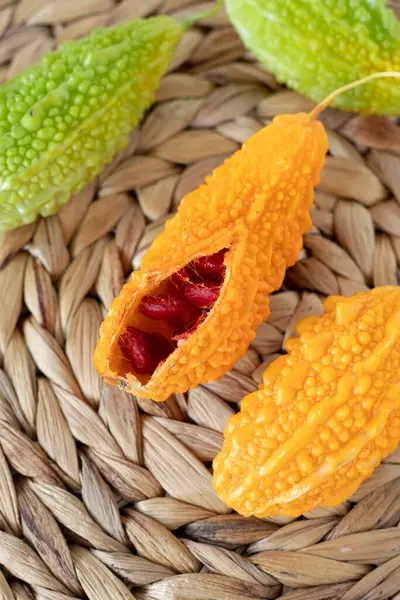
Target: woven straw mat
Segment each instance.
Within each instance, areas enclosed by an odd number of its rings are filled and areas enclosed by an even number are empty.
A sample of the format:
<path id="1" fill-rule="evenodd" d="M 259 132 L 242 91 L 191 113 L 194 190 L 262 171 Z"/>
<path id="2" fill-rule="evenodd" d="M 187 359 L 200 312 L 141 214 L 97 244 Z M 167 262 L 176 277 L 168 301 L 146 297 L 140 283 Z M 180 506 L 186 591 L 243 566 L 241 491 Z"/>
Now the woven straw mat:
<path id="1" fill-rule="evenodd" d="M 310 101 L 279 86 L 248 54 L 221 12 L 185 34 L 157 94 L 155 103 L 131 138 L 130 146 L 92 183 L 56 215 L 0 236 L 0 600 L 133 600 L 252 600 L 282 598 L 286 600 L 381 600 L 400 597 L 400 451 L 389 457 L 349 500 L 336 507 L 316 509 L 299 518 L 248 519 L 222 510 L 211 485 L 210 463 L 222 444 L 224 426 L 244 395 L 256 389 L 265 366 L 278 355 L 301 317 L 320 313 L 326 294 L 350 294 L 376 285 L 397 284 L 400 253 L 400 128 L 390 118 L 364 118 L 328 108 L 321 116 L 329 135 L 329 153 L 312 209 L 313 227 L 306 235 L 298 263 L 288 271 L 283 288 L 271 298 L 272 313 L 268 323 L 262 324 L 250 349 L 230 373 L 218 380 L 159 404 L 135 398 L 105 384 L 93 369 L 92 358 L 100 324 L 114 296 L 186 193 L 193 189 L 248 137 L 278 114 L 310 109 Z M 94 28 L 157 12 L 188 14 L 213 4 L 181 0 L 0 0 L 0 78 L 6 80 L 64 41 L 88 34 Z"/>

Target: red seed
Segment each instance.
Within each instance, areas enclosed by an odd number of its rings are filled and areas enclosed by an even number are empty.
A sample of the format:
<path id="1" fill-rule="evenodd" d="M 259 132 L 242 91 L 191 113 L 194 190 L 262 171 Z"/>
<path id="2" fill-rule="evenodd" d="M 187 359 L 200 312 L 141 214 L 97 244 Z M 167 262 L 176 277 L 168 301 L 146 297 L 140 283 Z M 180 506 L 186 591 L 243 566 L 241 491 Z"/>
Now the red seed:
<path id="1" fill-rule="evenodd" d="M 211 282 L 207 282 L 206 281 L 207 285 L 203 284 L 193 284 L 187 285 L 182 291 L 185 298 L 195 306 L 199 308 L 209 308 L 213 306 L 218 297 L 220 288 L 219 286 Z"/>
<path id="2" fill-rule="evenodd" d="M 183 314 L 187 307 L 187 305 L 185 301 L 177 296 L 169 295 L 164 295 L 152 296 L 148 295 L 143 298 L 139 306 L 139 312 L 146 317 L 156 320 L 161 320 L 166 321 L 175 326 L 179 321 L 179 317 Z"/>
<path id="3" fill-rule="evenodd" d="M 170 278 L 177 288 L 180 289 L 186 286 L 190 281 L 191 274 L 187 267 L 183 267 L 180 271 L 175 272 Z"/>
<path id="4" fill-rule="evenodd" d="M 128 327 L 124 334 L 120 337 L 119 344 L 122 352 L 125 358 L 131 363 L 133 371 L 140 374 L 152 374 L 160 362 L 166 359 L 174 350 L 175 346 L 163 336 L 157 332 L 148 333 L 140 330 L 134 327 Z"/>
<path id="5" fill-rule="evenodd" d="M 213 279 L 220 282 L 222 281 L 225 272 L 224 257 L 227 250 L 223 249 L 218 252 L 212 255 L 208 256 L 204 256 L 199 258 L 193 262 L 193 269 L 201 276 L 206 279 Z"/>
<path id="6" fill-rule="evenodd" d="M 134 372 L 142 374 L 151 373 L 154 371 L 154 362 L 149 345 L 147 334 L 134 327 L 128 327 L 119 340 L 119 344 L 122 352 L 125 358 L 130 361 Z"/>
<path id="7" fill-rule="evenodd" d="M 155 364 L 155 368 L 171 354 L 176 348 L 176 344 L 172 343 L 161 334 L 157 332 L 153 332 L 150 334 L 148 334 L 149 338 L 149 344 L 152 356 L 154 360 Z"/>

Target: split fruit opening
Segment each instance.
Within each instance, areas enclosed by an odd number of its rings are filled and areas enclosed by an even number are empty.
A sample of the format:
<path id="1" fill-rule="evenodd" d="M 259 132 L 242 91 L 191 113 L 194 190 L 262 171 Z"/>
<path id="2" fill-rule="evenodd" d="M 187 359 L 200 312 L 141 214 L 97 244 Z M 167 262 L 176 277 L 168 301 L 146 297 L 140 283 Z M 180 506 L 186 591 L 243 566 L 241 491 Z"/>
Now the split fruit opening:
<path id="1" fill-rule="evenodd" d="M 193 334 L 207 317 L 218 298 L 226 273 L 224 261 L 227 247 L 214 254 L 201 257 L 191 262 L 160 284 L 151 295 L 144 296 L 139 305 L 134 326 L 128 326 L 119 339 L 119 347 L 125 360 L 124 374 L 133 372 L 141 380 L 148 380 L 160 364 L 165 361 L 172 352 L 192 334 Z"/>

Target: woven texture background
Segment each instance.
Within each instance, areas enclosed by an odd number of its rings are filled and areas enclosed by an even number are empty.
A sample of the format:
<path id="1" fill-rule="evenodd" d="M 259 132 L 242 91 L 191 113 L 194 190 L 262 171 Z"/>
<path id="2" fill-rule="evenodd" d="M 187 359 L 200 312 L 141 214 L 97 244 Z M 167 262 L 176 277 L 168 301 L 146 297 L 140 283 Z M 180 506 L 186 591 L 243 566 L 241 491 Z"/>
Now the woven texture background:
<path id="1" fill-rule="evenodd" d="M 283 597 L 287 600 L 381 600 L 400 597 L 400 451 L 389 457 L 350 500 L 337 507 L 316 509 L 300 518 L 246 519 L 223 510 L 211 486 L 210 462 L 221 446 L 223 428 L 245 394 L 256 389 L 264 367 L 279 354 L 301 317 L 320 313 L 325 295 L 348 294 L 377 285 L 398 283 L 400 249 L 400 129 L 393 119 L 360 117 L 328 108 L 321 117 L 329 134 L 329 154 L 312 211 L 313 222 L 297 264 L 288 271 L 283 289 L 273 296 L 270 322 L 263 324 L 246 356 L 222 379 L 159 404 L 136 399 L 102 383 L 91 363 L 100 323 L 111 301 L 181 199 L 248 137 L 280 113 L 309 109 L 310 101 L 282 88 L 249 56 L 221 12 L 185 34 L 153 106 L 123 154 L 117 157 L 104 173 L 56 215 L 0 236 L 0 600 L 132 600 L 253 600 Z M 6 80 L 64 41 L 88 34 L 94 28 L 157 12 L 190 13 L 213 4 L 186 0 L 0 0 L 0 80 Z"/>

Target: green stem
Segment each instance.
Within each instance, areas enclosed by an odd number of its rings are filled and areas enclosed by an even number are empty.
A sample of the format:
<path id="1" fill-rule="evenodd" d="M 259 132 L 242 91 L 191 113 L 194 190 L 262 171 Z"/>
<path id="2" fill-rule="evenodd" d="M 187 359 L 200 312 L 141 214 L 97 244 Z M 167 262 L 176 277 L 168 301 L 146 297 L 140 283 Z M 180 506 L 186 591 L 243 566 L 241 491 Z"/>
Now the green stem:
<path id="1" fill-rule="evenodd" d="M 385 72 L 379 72 L 373 73 L 358 80 L 352 82 L 337 89 L 332 92 L 323 100 L 313 108 L 309 115 L 310 119 L 316 119 L 323 110 L 328 107 L 331 102 L 338 96 L 361 85 L 369 82 L 376 79 L 388 77 L 391 78 L 400 78 L 400 72 L 383 71 Z"/>

